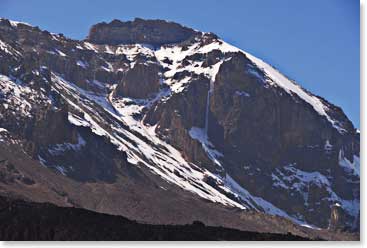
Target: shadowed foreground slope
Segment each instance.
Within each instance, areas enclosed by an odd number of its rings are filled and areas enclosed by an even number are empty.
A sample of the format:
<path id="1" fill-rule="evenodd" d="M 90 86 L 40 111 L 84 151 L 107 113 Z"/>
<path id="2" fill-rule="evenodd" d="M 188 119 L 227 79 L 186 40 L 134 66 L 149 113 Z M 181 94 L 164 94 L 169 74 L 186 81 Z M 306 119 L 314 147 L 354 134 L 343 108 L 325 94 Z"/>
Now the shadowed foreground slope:
<path id="1" fill-rule="evenodd" d="M 0 197 L 0 240 L 141 240 L 250 240 L 309 240 L 304 238 L 288 234 L 279 234 L 248 232 L 227 228 L 206 226 L 200 222 L 195 222 L 189 225 L 157 225 L 141 224 L 123 217 L 97 213 L 83 209 L 58 207 L 54 205 L 46 203 L 34 203 Z"/>

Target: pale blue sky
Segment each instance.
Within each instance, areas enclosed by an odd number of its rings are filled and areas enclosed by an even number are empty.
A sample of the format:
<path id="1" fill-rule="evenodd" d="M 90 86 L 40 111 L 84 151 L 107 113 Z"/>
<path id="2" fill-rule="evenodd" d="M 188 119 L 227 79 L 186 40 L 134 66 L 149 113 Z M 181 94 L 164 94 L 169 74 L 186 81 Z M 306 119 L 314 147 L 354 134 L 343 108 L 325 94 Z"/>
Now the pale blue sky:
<path id="1" fill-rule="evenodd" d="M 71 38 L 81 39 L 86 36 L 91 25 L 103 21 L 109 21 L 113 19 L 130 20 L 136 17 L 151 19 L 164 19 L 174 21 L 204 31 L 214 32 L 226 41 L 247 51 L 265 60 L 307 89 L 341 107 L 356 126 L 360 126 L 360 78 L 359 51 L 360 45 L 359 32 L 360 28 L 359 17 L 359 0 L 351 0 L 231 0 L 222 1 L 208 0 L 188 0 L 182 1 L 144 0 L 124 1 L 106 0 L 102 1 L 74 0 L 53 1 L 45 0 L 0 0 L 0 16 L 15 20 L 27 22 L 56 33 L 62 33 Z"/>

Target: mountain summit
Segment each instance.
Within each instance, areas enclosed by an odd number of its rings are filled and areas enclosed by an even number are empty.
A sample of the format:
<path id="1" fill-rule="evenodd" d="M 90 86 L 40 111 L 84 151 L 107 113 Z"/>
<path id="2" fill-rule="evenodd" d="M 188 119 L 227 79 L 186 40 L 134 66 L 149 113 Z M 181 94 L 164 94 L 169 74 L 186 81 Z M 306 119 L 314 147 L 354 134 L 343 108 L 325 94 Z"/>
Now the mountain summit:
<path id="1" fill-rule="evenodd" d="M 331 230 L 358 231 L 360 206 L 359 133 L 341 109 L 324 99 L 309 92 L 262 60 L 225 42 L 214 34 L 195 31 L 175 23 L 158 20 L 115 21 L 93 25 L 86 40 L 74 40 L 23 23 L 0 19 L 0 194 L 36 202 L 48 202 L 63 206 L 73 206 L 110 214 L 125 216 L 130 219 L 157 224 L 184 224 L 200 221 L 207 225 L 228 227 L 251 231 L 287 233 L 314 238 L 341 239 Z"/>
<path id="2" fill-rule="evenodd" d="M 87 40 L 93 43 L 98 44 L 118 45 L 121 44 L 149 44 L 155 46 L 160 46 L 166 44 L 178 43 L 189 39 L 199 33 L 190 28 L 184 27 L 176 23 L 164 21 L 165 20 L 146 20 L 137 18 L 132 21 L 123 22 L 119 20 L 114 20 L 109 23 L 102 22 L 92 26 L 89 33 Z"/>

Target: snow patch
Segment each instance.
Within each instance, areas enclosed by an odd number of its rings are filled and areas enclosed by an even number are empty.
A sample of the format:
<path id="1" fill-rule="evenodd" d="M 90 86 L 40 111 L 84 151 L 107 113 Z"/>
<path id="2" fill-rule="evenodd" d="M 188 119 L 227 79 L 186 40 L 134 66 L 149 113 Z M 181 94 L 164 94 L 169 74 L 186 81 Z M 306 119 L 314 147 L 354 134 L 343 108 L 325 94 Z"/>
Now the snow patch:
<path id="1" fill-rule="evenodd" d="M 42 166 L 47 167 L 46 163 L 47 163 L 45 159 L 44 159 L 39 155 L 38 154 L 38 159 Z"/>
<path id="2" fill-rule="evenodd" d="M 88 64 L 86 62 L 79 60 L 75 63 L 77 63 L 77 65 L 85 69 L 87 68 Z"/>
<path id="3" fill-rule="evenodd" d="M 237 91 L 236 90 L 235 95 L 247 97 L 250 97 L 250 94 L 244 91 Z"/>
<path id="4" fill-rule="evenodd" d="M 330 204 L 340 203 L 343 209 L 345 209 L 352 217 L 357 217 L 359 212 L 359 199 L 346 200 L 338 196 L 332 189 L 332 185 L 326 176 L 318 172 L 308 172 L 295 168 L 292 164 L 282 168 L 282 170 L 276 168 L 276 173 L 272 173 L 273 186 L 285 188 L 286 190 L 295 191 L 299 193 L 303 196 L 305 202 L 305 206 L 307 206 L 308 197 L 310 184 L 313 184 L 321 188 L 323 188 L 328 192 L 329 196 L 324 199 L 319 200 L 326 200 L 330 202 Z M 359 161 L 358 156 L 356 161 Z"/>
<path id="5" fill-rule="evenodd" d="M 63 175 L 66 176 L 67 174 L 67 170 L 63 167 L 58 165 L 57 164 L 54 168 L 58 171 Z"/>
<path id="6" fill-rule="evenodd" d="M 238 184 L 232 177 L 227 174 L 226 175 L 224 179 L 223 178 L 225 185 L 226 185 L 234 192 L 244 201 L 255 209 L 262 211 L 268 214 L 283 217 L 292 221 L 297 224 L 309 227 L 309 228 L 318 229 L 317 227 L 308 224 L 303 221 L 293 217 L 284 211 L 275 206 L 269 202 L 260 197 L 251 195 L 248 191 Z"/>
<path id="7" fill-rule="evenodd" d="M 0 41 L 0 50 L 3 50 L 5 53 L 16 56 L 17 56 L 21 54 L 12 47 L 6 43 L 1 40 Z"/>
<path id="8" fill-rule="evenodd" d="M 343 150 L 340 150 L 339 153 L 339 165 L 349 172 L 356 176 L 360 177 L 360 159 L 358 156 L 354 155 L 353 158 L 353 162 L 349 161 L 348 158 L 345 157 L 344 154 Z"/>
<path id="9" fill-rule="evenodd" d="M 44 97 L 34 90 L 27 86 L 23 85 L 15 79 L 16 83 L 10 78 L 4 75 L 0 75 L 0 93 L 3 97 L 3 102 L 2 104 L 5 109 L 11 110 L 14 114 L 19 113 L 23 116 L 30 117 L 31 115 L 32 104 L 28 100 L 27 98 L 34 99 L 34 96 L 38 96 L 38 94 L 40 98 Z"/>
<path id="10" fill-rule="evenodd" d="M 27 26 L 31 26 L 31 25 L 25 22 L 21 22 L 17 21 L 9 20 L 10 24 L 14 27 L 16 27 L 20 24 L 27 25 Z"/>
<path id="11" fill-rule="evenodd" d="M 66 54 L 61 51 L 57 49 L 54 50 L 61 56 L 64 57 L 68 56 Z"/>
<path id="12" fill-rule="evenodd" d="M 0 128 L 0 133 L 7 132 L 8 132 L 8 130 L 4 128 Z"/>
<path id="13" fill-rule="evenodd" d="M 99 48 L 95 45 L 88 42 L 84 42 L 83 44 L 84 48 L 89 49 L 87 50 L 91 50 L 97 53 L 98 53 L 98 49 L 96 48 Z"/>
<path id="14" fill-rule="evenodd" d="M 73 150 L 74 151 L 78 151 L 82 149 L 82 147 L 86 145 L 86 141 L 84 140 L 80 134 L 78 134 L 78 140 L 76 144 L 68 143 L 56 144 L 49 147 L 48 152 L 52 155 L 59 155 L 67 151 Z"/>
<path id="15" fill-rule="evenodd" d="M 332 151 L 333 147 L 333 146 L 328 139 L 325 141 L 324 149 L 326 153 L 330 153 Z"/>
<path id="16" fill-rule="evenodd" d="M 192 127 L 189 131 L 189 133 L 190 137 L 200 142 L 201 143 L 204 150 L 212 161 L 217 165 L 221 167 L 223 167 L 218 159 L 219 157 L 223 157 L 223 154 L 216 150 L 215 150 L 214 146 L 208 139 L 207 133 L 206 133 L 205 129 L 200 128 L 196 127 Z"/>
<path id="17" fill-rule="evenodd" d="M 69 112 L 68 115 L 68 121 L 72 124 L 76 126 L 90 127 L 88 126 L 90 126 L 89 122 L 85 121 L 86 120 L 82 118 Z"/>

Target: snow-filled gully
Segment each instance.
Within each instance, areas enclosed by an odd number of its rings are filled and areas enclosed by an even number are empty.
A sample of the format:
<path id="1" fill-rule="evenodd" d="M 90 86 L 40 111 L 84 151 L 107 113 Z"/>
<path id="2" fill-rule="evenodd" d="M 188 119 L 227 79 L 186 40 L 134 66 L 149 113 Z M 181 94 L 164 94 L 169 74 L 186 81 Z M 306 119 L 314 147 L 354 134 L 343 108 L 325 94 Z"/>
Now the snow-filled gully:
<path id="1" fill-rule="evenodd" d="M 159 139 L 155 134 L 154 127 L 147 127 L 129 116 L 115 115 L 108 107 L 101 104 L 101 99 L 92 95 L 82 91 L 76 90 L 76 86 L 55 75 L 54 74 L 55 89 L 75 108 L 84 114 L 84 118 L 80 121 L 80 117 L 76 118 L 71 112 L 69 120 L 72 124 L 79 126 L 89 126 L 95 134 L 108 137 L 112 143 L 116 145 L 119 150 L 123 150 L 127 153 L 129 162 L 138 166 L 143 165 L 147 166 L 152 172 L 158 175 L 167 181 L 213 202 L 217 202 L 229 206 L 245 209 L 244 206 L 230 199 L 203 181 L 204 177 L 208 176 L 216 178 L 215 175 L 206 170 L 198 171 L 182 158 L 181 153 L 171 146 Z M 90 106 L 96 102 L 106 114 L 113 117 L 116 121 L 104 120 L 101 114 L 96 110 L 95 106 Z M 143 137 L 135 135 L 135 131 L 128 126 L 140 127 L 140 133 Z M 114 131 L 108 131 L 103 127 L 107 125 Z M 117 106 L 109 106 L 116 107 L 119 113 L 124 111 Z M 179 172 L 182 176 L 177 176 L 175 173 Z M 79 102 L 78 106 L 72 102 Z M 118 125 L 119 121 L 122 125 Z"/>

